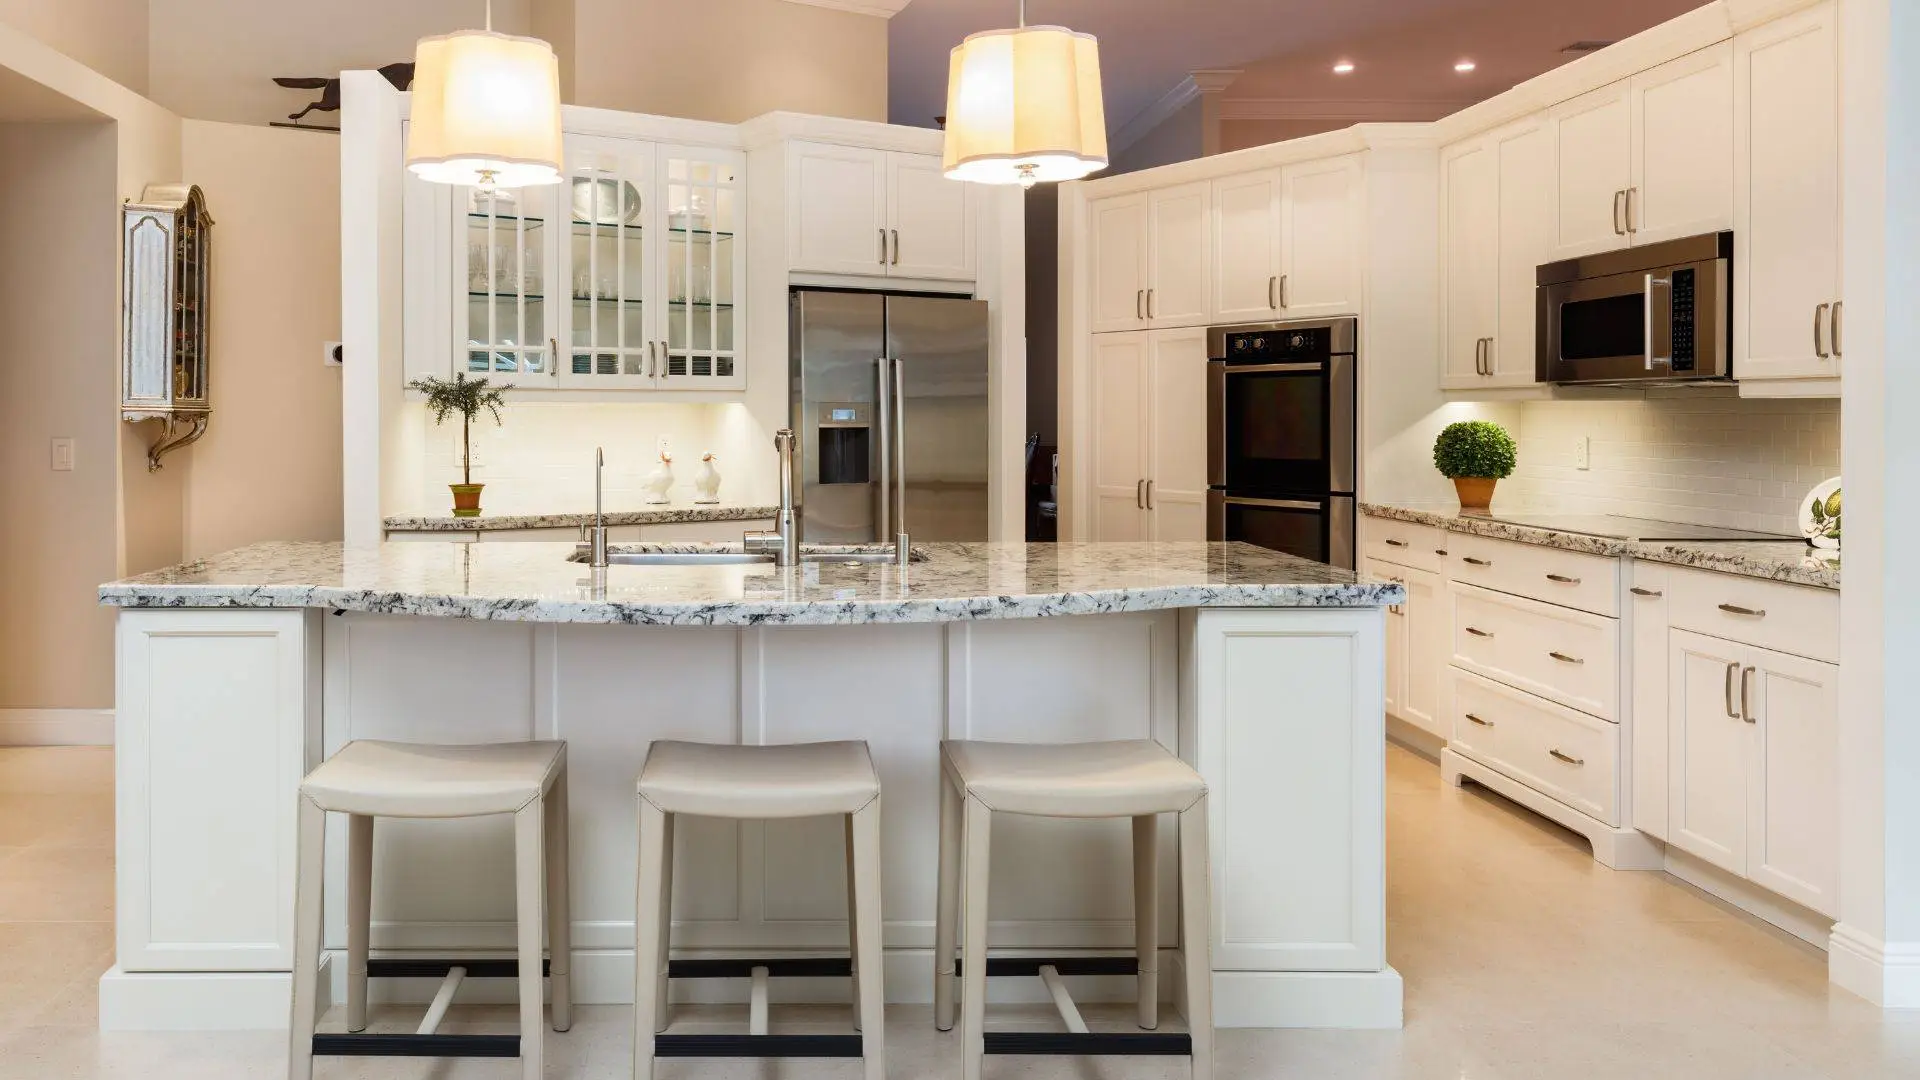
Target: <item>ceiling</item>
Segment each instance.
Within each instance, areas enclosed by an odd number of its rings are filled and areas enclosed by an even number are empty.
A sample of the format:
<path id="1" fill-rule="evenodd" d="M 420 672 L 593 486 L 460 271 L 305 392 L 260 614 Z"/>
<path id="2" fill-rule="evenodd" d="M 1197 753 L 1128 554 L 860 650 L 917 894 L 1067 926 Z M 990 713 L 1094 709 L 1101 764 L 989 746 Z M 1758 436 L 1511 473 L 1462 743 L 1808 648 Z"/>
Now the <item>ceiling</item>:
<path id="1" fill-rule="evenodd" d="M 1349 113 L 1387 120 L 1404 103 L 1408 119 L 1435 116 L 1435 102 L 1455 107 L 1483 99 L 1575 57 L 1561 48 L 1578 40 L 1618 40 L 1700 5 L 1697 0 L 1275 0 L 1030 0 L 1029 22 L 1062 24 L 1099 36 L 1108 124 L 1116 132 L 1179 87 L 1190 72 L 1240 68 L 1225 92 L 1229 117 L 1297 116 L 1329 101 Z M 914 0 L 891 19 L 889 106 L 892 122 L 929 127 L 944 108 L 948 50 L 968 33 L 1013 24 L 1018 0 Z M 1342 58 L 1356 64 L 1352 74 L 1334 75 L 1331 65 Z M 1457 75 L 1452 66 L 1463 57 L 1476 61 L 1475 71 Z"/>
<path id="2" fill-rule="evenodd" d="M 8 68 L 0 67 L 0 122 L 98 121 L 108 119 L 104 115 Z"/>

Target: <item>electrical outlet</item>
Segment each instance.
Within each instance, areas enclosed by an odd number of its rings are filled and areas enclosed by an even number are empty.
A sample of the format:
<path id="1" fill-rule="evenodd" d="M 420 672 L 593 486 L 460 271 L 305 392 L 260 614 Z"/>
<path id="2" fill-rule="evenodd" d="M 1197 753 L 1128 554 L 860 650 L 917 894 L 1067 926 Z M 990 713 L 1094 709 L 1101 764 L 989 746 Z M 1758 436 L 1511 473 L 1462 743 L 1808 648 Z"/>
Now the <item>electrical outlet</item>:
<path id="1" fill-rule="evenodd" d="M 659 456 L 664 458 L 671 456 L 671 449 L 669 437 L 663 434 L 657 437 L 656 451 Z"/>
<path id="2" fill-rule="evenodd" d="M 53 437 L 50 446 L 51 470 L 59 472 L 72 472 L 75 466 L 75 440 L 70 437 Z"/>
<path id="3" fill-rule="evenodd" d="M 1591 440 L 1590 436 L 1583 435 L 1576 438 L 1574 445 L 1574 465 L 1577 470 L 1591 470 Z"/>
<path id="4" fill-rule="evenodd" d="M 323 366 L 341 367 L 343 363 L 343 344 L 338 341 L 323 342 Z"/>

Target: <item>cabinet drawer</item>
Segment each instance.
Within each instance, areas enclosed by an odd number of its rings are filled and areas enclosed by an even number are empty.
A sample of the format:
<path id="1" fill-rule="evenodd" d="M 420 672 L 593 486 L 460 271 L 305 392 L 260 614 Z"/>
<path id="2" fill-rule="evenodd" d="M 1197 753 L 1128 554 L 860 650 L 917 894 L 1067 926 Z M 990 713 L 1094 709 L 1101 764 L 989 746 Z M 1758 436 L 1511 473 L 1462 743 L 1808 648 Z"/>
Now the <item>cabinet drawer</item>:
<path id="1" fill-rule="evenodd" d="M 1451 577 L 1487 588 L 1610 617 L 1618 616 L 1618 559 L 1467 534 L 1453 535 L 1448 563 Z"/>
<path id="2" fill-rule="evenodd" d="M 1839 659 L 1839 594 L 1835 591 L 1677 567 L 1669 575 L 1668 615 L 1671 626 L 1780 652 L 1836 663 Z"/>
<path id="3" fill-rule="evenodd" d="M 1609 825 L 1618 825 L 1618 731 L 1614 725 L 1464 671 L 1454 672 L 1455 732 L 1472 728 L 1478 741 L 1459 744 L 1472 756 L 1523 783 Z"/>
<path id="4" fill-rule="evenodd" d="M 1458 666 L 1610 721 L 1618 720 L 1618 620 L 1457 583 L 1451 586 L 1453 598 L 1452 662 Z"/>
<path id="5" fill-rule="evenodd" d="M 1458 535 L 1433 527 L 1389 519 L 1368 518 L 1366 522 L 1364 556 L 1400 565 L 1439 572 L 1445 569 L 1449 540 Z"/>

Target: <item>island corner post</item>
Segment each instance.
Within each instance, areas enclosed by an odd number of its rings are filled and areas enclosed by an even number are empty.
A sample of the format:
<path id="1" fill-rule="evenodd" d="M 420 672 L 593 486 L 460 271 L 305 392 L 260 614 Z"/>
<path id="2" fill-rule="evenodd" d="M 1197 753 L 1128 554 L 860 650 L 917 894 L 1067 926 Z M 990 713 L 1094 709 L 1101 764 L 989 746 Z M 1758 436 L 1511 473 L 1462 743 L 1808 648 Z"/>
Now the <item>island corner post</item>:
<path id="1" fill-rule="evenodd" d="M 295 788 L 303 773 L 353 737 L 472 742 L 559 737 L 571 745 L 574 1000 L 619 1005 L 632 1001 L 633 778 L 652 738 L 771 743 L 859 737 L 870 743 L 887 792 L 883 858 L 888 1000 L 931 1000 L 938 742 L 942 737 L 1063 741 L 1153 737 L 1196 766 L 1209 783 L 1215 1013 L 1218 1027 L 1398 1027 L 1401 978 L 1386 962 L 1384 915 L 1384 611 L 1399 587 L 1337 580 L 1271 587 L 1275 606 L 1245 606 L 1253 594 L 1205 587 L 1076 592 L 1066 580 L 985 602 L 986 589 L 923 590 L 912 613 L 810 595 L 782 602 L 810 612 L 798 625 L 726 625 L 728 610 L 695 625 L 621 625 L 567 618 L 593 607 L 462 609 L 462 616 L 413 614 L 446 609 L 447 596 L 385 597 L 383 610 L 342 610 L 322 591 L 250 591 L 251 607 L 207 584 L 130 586 L 119 594 L 118 830 L 116 963 L 99 981 L 102 1029 L 284 1029 L 290 992 Z M 803 954 L 845 949 L 843 838 L 828 819 L 754 823 L 690 819 L 677 877 L 675 945 L 689 953 Z M 504 821 L 379 824 L 372 943 L 377 954 L 510 952 L 513 908 L 509 827 Z M 1053 873 L 999 873 L 990 936 L 995 948 L 1127 952 L 1132 942 L 1128 828 L 1124 822 L 997 820 L 993 857 Z M 329 822 L 325 949 L 344 949 L 344 820 Z M 1171 858 L 1162 860 L 1162 995 L 1176 1003 L 1180 976 Z M 845 1000 L 844 985 L 788 985 L 792 1000 Z M 1088 1000 L 1129 998 L 1131 978 L 1088 987 Z M 430 989 L 401 980 L 380 988 L 394 1000 L 424 1000 Z M 743 990 L 724 982 L 675 988 L 724 1001 Z M 994 1000 L 1041 991 L 1005 980 Z M 1171 818 L 1161 824 L 1167 851 L 1177 842 Z M 875 597 L 887 568 L 866 569 Z"/>

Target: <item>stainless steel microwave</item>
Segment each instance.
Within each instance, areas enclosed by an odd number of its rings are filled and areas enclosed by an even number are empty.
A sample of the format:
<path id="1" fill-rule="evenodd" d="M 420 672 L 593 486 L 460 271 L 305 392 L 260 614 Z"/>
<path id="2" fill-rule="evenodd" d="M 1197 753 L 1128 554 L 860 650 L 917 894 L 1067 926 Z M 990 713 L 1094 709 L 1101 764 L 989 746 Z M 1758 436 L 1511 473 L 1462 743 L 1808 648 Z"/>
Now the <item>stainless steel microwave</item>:
<path id="1" fill-rule="evenodd" d="M 1730 347 L 1732 232 L 1719 232 L 1550 263 L 1537 267 L 1536 374 L 1539 381 L 1560 384 L 1620 384 L 1725 381 L 1733 379 Z"/>

